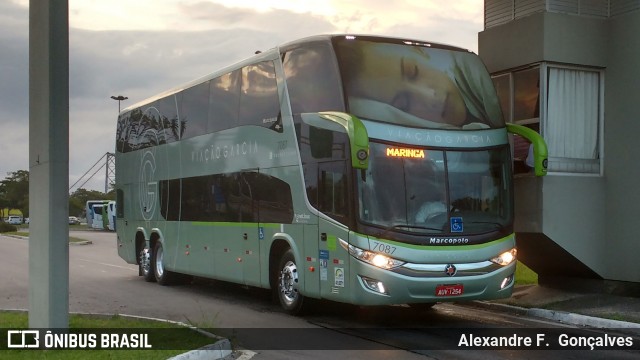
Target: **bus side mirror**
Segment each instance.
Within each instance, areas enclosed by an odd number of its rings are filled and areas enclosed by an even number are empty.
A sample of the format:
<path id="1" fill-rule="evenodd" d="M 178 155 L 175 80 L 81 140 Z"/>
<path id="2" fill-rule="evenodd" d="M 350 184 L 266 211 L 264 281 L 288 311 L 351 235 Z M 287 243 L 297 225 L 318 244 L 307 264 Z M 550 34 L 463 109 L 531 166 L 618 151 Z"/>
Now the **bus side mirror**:
<path id="1" fill-rule="evenodd" d="M 521 136 L 529 141 L 533 145 L 534 165 L 534 171 L 536 176 L 543 176 L 547 174 L 548 156 L 548 152 L 546 144 L 541 135 L 535 131 L 525 126 L 515 124 L 507 123 L 506 126 L 509 133 L 515 134 Z"/>
<path id="2" fill-rule="evenodd" d="M 350 154 L 352 167 L 356 169 L 368 169 L 369 145 L 369 140 L 367 131 L 363 123 L 355 116 L 339 112 L 322 112 L 318 113 L 301 113 L 302 121 L 311 126 L 311 129 L 318 128 L 310 133 L 310 139 L 312 152 L 316 151 L 323 154 L 327 151 L 331 154 L 332 148 L 326 149 L 327 144 L 332 147 L 332 141 L 328 141 L 327 133 L 332 136 L 331 131 L 337 131 L 342 132 L 347 134 L 350 142 Z M 317 140 L 318 144 L 314 145 Z"/>

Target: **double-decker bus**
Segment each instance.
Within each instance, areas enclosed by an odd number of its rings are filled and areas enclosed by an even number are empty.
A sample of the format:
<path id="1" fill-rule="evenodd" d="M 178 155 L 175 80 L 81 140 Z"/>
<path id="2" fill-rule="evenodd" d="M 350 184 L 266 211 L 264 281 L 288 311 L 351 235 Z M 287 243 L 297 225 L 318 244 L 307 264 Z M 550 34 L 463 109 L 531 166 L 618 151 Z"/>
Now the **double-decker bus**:
<path id="1" fill-rule="evenodd" d="M 508 132 L 515 132 L 533 142 L 536 175 L 546 173 L 546 148 L 540 136 L 526 128 L 505 124 L 489 74 L 475 53 L 451 46 L 414 40 L 370 36 L 328 35 L 302 39 L 259 53 L 243 61 L 124 109 L 119 115 L 116 140 L 117 241 L 119 255 L 130 264 L 138 264 L 141 277 L 165 285 L 194 275 L 273 290 L 287 313 L 299 313 L 307 297 L 363 305 L 406 304 L 426 307 L 437 302 L 510 297 L 514 282 L 516 247 L 513 222 L 512 160 Z"/>

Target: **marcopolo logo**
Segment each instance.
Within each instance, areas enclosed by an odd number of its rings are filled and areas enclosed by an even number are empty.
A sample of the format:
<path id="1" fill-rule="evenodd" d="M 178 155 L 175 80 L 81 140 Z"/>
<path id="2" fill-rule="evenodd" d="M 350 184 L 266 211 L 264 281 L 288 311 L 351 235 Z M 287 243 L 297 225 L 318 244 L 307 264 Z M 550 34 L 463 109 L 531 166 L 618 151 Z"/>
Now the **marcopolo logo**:
<path id="1" fill-rule="evenodd" d="M 470 243 L 468 238 L 441 238 L 431 237 L 429 241 L 430 244 L 438 245 L 442 244 L 443 245 L 466 244 Z"/>

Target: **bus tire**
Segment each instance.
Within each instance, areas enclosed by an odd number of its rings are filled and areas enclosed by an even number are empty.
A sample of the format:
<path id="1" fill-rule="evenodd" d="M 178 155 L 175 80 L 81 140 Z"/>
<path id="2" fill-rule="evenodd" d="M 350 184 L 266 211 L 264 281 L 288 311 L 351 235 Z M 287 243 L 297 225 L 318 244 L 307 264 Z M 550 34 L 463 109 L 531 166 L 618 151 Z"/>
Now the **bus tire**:
<path id="1" fill-rule="evenodd" d="M 298 315 L 302 313 L 305 298 L 299 291 L 299 285 L 298 270 L 293 252 L 290 248 L 281 256 L 279 263 L 277 278 L 277 285 L 275 289 L 277 292 L 277 296 L 282 307 L 286 312 L 292 315 Z"/>
<path id="2" fill-rule="evenodd" d="M 164 252 L 162 244 L 160 241 L 157 241 L 154 248 L 152 259 L 152 264 L 153 272 L 155 279 L 157 283 L 164 286 L 173 284 L 177 274 L 174 273 L 168 270 L 164 267 Z"/>
<path id="3" fill-rule="evenodd" d="M 156 282 L 153 256 L 153 252 L 146 244 L 146 242 L 142 242 L 141 249 L 139 255 L 139 275 L 143 276 L 144 280 L 148 282 Z"/>

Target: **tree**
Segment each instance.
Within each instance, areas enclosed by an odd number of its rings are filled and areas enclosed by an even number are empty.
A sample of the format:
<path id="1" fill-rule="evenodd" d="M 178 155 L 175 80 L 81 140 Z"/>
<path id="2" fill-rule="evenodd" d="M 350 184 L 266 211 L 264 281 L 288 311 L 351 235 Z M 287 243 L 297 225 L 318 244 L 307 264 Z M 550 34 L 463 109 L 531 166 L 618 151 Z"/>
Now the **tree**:
<path id="1" fill-rule="evenodd" d="M 7 177 L 4 180 L 0 181 L 0 204 L 5 205 L 1 208 L 7 207 L 11 209 L 19 209 L 25 218 L 29 216 L 29 172 L 26 170 L 19 170 L 15 172 L 9 172 Z"/>
<path id="2" fill-rule="evenodd" d="M 29 216 L 29 171 L 23 170 L 19 170 L 15 172 L 9 172 L 5 179 L 0 181 L 0 219 L 9 215 L 4 213 L 4 208 L 15 209 L 19 209 L 25 218 Z M 115 200 L 115 191 L 113 190 L 106 194 L 100 191 L 88 190 L 82 188 L 77 190 L 69 196 L 69 215 L 78 216 L 82 216 L 85 209 L 86 200 Z"/>

